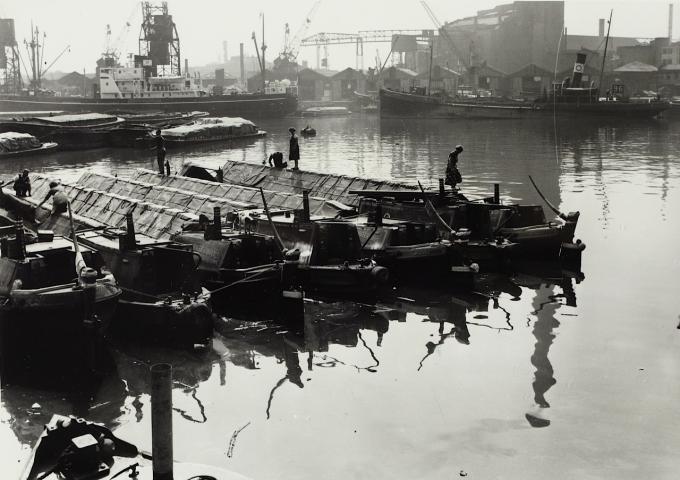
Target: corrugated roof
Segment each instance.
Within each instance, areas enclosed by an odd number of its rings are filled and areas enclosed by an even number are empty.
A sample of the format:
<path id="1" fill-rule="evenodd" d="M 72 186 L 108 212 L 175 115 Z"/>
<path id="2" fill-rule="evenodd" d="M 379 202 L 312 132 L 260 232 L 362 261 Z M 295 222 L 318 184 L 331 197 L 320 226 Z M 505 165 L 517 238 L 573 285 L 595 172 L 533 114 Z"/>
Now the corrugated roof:
<path id="1" fill-rule="evenodd" d="M 644 73 L 654 72 L 658 71 L 657 67 L 638 61 L 634 61 L 615 69 L 614 68 L 614 72 L 623 73 L 627 72 Z"/>

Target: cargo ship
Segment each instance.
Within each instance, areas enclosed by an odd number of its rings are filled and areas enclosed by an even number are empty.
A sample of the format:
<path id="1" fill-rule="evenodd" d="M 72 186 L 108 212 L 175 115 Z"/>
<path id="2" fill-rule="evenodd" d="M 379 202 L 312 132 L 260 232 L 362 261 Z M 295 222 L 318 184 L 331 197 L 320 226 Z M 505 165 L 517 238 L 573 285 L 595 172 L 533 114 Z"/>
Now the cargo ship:
<path id="1" fill-rule="evenodd" d="M 40 61 L 44 53 L 44 47 L 40 41 L 37 28 L 31 32 L 31 42 L 27 44 L 29 48 L 30 64 L 33 69 L 31 81 L 27 88 L 17 85 L 16 91 L 0 95 L 0 112 L 51 111 L 110 113 L 160 112 L 182 112 L 203 111 L 213 116 L 255 118 L 283 116 L 297 111 L 297 85 L 295 81 L 265 82 L 257 93 L 211 94 L 201 85 L 201 79 L 189 75 L 187 62 L 181 69 L 180 44 L 176 27 L 164 1 L 160 8 L 143 1 L 142 6 L 143 19 L 139 42 L 139 53 L 131 56 L 129 65 L 123 66 L 118 63 L 119 55 L 113 50 L 108 49 L 97 62 L 96 76 L 92 98 L 77 96 L 57 96 L 41 88 L 41 79 L 48 69 L 41 70 Z M 16 44 L 15 39 L 10 39 L 10 44 Z M 221 93 L 222 89 L 215 89 L 215 93 Z"/>
<path id="2" fill-rule="evenodd" d="M 582 74 L 585 66 L 586 54 L 578 53 L 572 76 L 561 83 L 553 85 L 553 94 L 533 101 L 517 101 L 506 99 L 483 98 L 466 100 L 451 99 L 444 96 L 427 95 L 423 89 L 414 89 L 409 93 L 383 89 L 379 93 L 379 108 L 381 117 L 458 118 L 462 119 L 477 118 L 509 118 L 513 119 L 552 116 L 567 118 L 619 118 L 623 119 L 640 118 L 653 118 L 671 107 L 670 102 L 658 100 L 634 101 L 622 95 L 624 85 L 613 85 L 611 91 L 602 96 L 600 88 L 592 85 L 583 85 Z"/>

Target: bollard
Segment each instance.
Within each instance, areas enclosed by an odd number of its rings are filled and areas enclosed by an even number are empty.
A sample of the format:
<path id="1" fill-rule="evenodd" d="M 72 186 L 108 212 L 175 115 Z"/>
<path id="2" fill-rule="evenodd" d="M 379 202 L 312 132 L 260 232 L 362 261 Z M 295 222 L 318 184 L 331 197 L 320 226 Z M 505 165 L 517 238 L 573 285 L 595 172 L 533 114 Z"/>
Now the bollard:
<path id="1" fill-rule="evenodd" d="M 16 232 L 15 237 L 16 235 L 16 259 L 20 260 L 24 260 L 26 257 L 23 225 L 21 221 L 15 223 Z"/>
<path id="2" fill-rule="evenodd" d="M 444 195 L 445 197 L 445 185 L 443 177 L 438 179 L 439 183 L 439 195 L 443 197 Z"/>
<path id="3" fill-rule="evenodd" d="M 495 183 L 494 186 L 494 204 L 500 204 L 500 185 L 497 183 Z"/>
<path id="4" fill-rule="evenodd" d="M 304 192 L 303 190 L 303 208 L 304 214 L 303 221 L 308 222 L 310 221 L 310 214 L 309 195 L 309 191 L 305 190 Z"/>
<path id="5" fill-rule="evenodd" d="M 221 210 L 219 206 L 215 206 L 213 210 L 213 238 L 211 239 L 218 240 L 222 239 L 222 234 L 221 229 L 222 231 L 221 216 Z"/>
<path id="6" fill-rule="evenodd" d="M 168 364 L 156 364 L 151 367 L 151 403 L 153 480 L 173 480 L 173 449 L 172 416 L 172 366 Z"/>

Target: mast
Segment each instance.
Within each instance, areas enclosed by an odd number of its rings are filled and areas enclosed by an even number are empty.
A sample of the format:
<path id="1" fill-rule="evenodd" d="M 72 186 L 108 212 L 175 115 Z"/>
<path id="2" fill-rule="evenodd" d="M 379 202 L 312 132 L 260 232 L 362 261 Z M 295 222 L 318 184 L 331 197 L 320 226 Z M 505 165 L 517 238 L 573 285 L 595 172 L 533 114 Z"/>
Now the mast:
<path id="1" fill-rule="evenodd" d="M 432 69 L 433 55 L 433 51 L 434 37 L 432 37 L 430 44 L 430 56 L 429 63 L 428 84 L 427 93 L 429 97 L 431 94 L 431 83 Z"/>
<path id="2" fill-rule="evenodd" d="M 265 52 L 266 48 L 265 41 L 265 32 L 264 13 L 262 13 L 262 41 L 261 45 L 262 55 L 262 88 L 263 94 L 265 93 L 266 83 L 266 78 L 265 80 L 266 73 Z"/>
<path id="3" fill-rule="evenodd" d="M 598 97 L 601 92 L 601 89 L 606 60 L 606 56 L 610 32 L 613 9 L 610 12 L 610 17 L 609 19 L 607 33 L 605 41 L 604 53 L 603 55 L 600 76 L 598 83 Z"/>

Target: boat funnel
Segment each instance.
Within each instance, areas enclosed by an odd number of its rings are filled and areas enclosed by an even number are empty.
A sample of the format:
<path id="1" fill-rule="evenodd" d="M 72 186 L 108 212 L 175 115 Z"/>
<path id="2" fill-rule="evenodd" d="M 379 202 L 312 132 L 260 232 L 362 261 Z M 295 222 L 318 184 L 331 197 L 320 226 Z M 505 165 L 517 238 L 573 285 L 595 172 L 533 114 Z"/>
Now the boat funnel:
<path id="1" fill-rule="evenodd" d="M 576 61 L 574 65 L 573 73 L 572 77 L 571 86 L 573 88 L 581 88 L 581 82 L 584 71 L 586 59 L 586 54 L 582 53 L 578 53 Z"/>
<path id="2" fill-rule="evenodd" d="M 20 220 L 15 225 L 16 229 L 15 233 L 16 247 L 16 259 L 20 260 L 24 260 L 26 257 L 25 244 L 23 224 Z"/>
<path id="3" fill-rule="evenodd" d="M 310 214 L 309 193 L 310 192 L 306 190 L 302 192 L 303 196 L 303 221 L 308 222 L 309 222 L 311 217 Z"/>
<path id="4" fill-rule="evenodd" d="M 128 213 L 125 215 L 126 221 L 126 232 L 119 237 L 119 248 L 122 252 L 122 250 L 136 250 L 136 235 L 133 217 L 133 213 Z"/>
<path id="5" fill-rule="evenodd" d="M 213 212 L 213 234 L 212 239 L 216 240 L 220 240 L 222 237 L 221 211 L 220 207 L 214 207 Z"/>

